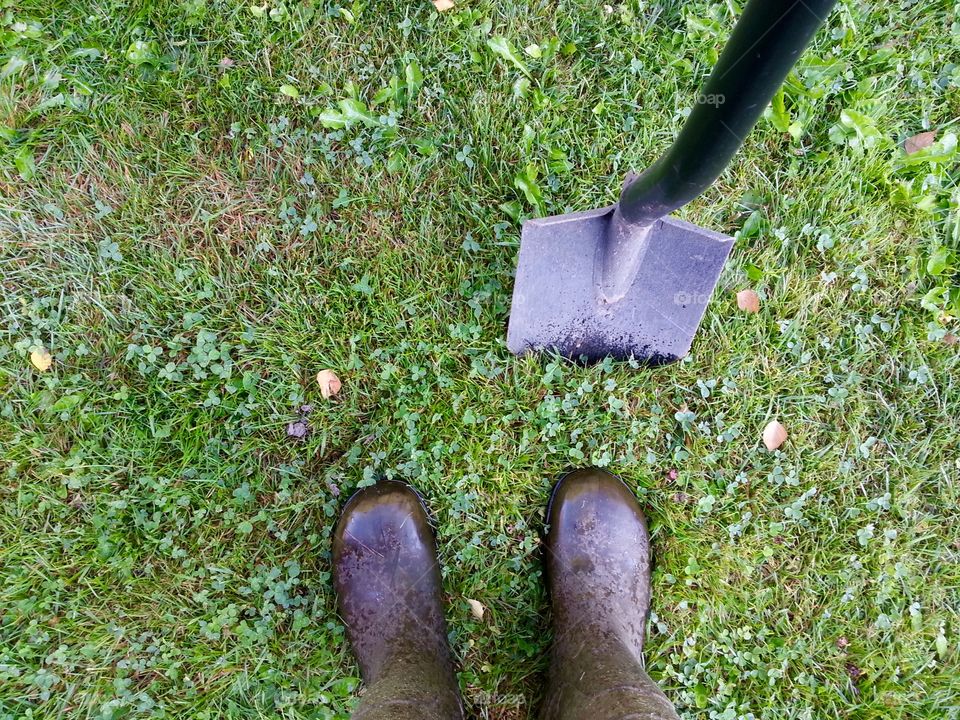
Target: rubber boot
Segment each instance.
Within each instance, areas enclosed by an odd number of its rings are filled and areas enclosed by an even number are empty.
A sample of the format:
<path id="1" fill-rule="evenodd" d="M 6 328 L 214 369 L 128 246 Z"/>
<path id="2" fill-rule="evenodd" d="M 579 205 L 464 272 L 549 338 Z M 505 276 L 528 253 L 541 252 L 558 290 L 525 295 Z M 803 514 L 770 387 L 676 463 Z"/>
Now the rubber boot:
<path id="1" fill-rule="evenodd" d="M 554 636 L 546 697 L 541 713 L 542 720 L 615 720 L 626 719 L 662 720 L 679 718 L 670 702 L 644 670 L 642 653 L 650 599 L 650 541 L 645 519 L 633 494 L 618 478 L 600 469 L 584 469 L 567 474 L 555 487 L 547 514 L 546 562 L 553 615 Z"/>
<path id="2" fill-rule="evenodd" d="M 463 710 L 449 646 L 441 599 L 441 580 L 433 533 L 421 499 L 413 489 L 401 482 L 384 481 L 356 492 L 347 503 L 333 536 L 333 572 L 340 612 L 366 688 L 352 718 L 356 720 L 462 720 Z"/>

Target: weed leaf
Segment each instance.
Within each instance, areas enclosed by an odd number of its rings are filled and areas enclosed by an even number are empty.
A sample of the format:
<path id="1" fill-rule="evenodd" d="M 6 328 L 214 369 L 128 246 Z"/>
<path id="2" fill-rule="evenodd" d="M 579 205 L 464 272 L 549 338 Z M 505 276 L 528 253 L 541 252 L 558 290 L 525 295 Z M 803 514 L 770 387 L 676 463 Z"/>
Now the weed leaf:
<path id="1" fill-rule="evenodd" d="M 532 76 L 528 68 L 511 42 L 505 36 L 496 36 L 487 40 L 487 44 L 493 53 L 512 64 L 528 77 Z"/>

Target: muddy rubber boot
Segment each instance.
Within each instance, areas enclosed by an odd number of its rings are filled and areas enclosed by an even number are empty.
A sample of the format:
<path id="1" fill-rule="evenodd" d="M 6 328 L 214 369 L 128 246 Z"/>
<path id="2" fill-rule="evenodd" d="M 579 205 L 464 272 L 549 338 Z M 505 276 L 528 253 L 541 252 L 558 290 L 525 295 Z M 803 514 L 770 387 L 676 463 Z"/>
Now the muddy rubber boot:
<path id="1" fill-rule="evenodd" d="M 433 533 L 421 500 L 414 490 L 401 482 L 385 481 L 358 491 L 347 503 L 333 536 L 333 575 L 341 614 L 366 687 L 361 700 L 352 720 L 462 720 L 463 710 L 449 646 L 441 599 L 441 580 Z"/>
<path id="2" fill-rule="evenodd" d="M 549 531 L 545 542 L 547 571 L 553 614 L 554 636 L 547 691 L 541 713 L 542 720 L 677 720 L 673 706 L 643 668 L 642 652 L 650 600 L 650 544 L 645 519 L 632 492 L 616 477 L 600 469 L 584 469 L 567 474 L 555 487 L 548 510 Z"/>

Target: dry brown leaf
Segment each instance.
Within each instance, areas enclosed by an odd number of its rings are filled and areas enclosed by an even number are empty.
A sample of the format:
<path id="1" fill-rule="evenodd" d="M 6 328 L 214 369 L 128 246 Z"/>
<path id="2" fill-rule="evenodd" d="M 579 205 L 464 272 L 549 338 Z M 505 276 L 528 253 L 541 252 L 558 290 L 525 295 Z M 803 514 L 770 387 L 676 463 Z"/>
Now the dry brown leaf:
<path id="1" fill-rule="evenodd" d="M 760 302 L 759 297 L 756 292 L 751 289 L 744 289 L 737 293 L 736 297 L 738 308 L 743 311 L 750 313 L 755 313 L 759 312 L 760 306 Z"/>
<path id="2" fill-rule="evenodd" d="M 918 134 L 907 139 L 904 146 L 905 152 L 909 155 L 917 152 L 932 145 L 935 139 L 936 131 L 929 131 Z"/>
<path id="3" fill-rule="evenodd" d="M 478 620 L 482 620 L 485 612 L 485 608 L 483 604 L 476 600 L 470 598 L 466 598 L 466 601 L 469 605 L 472 616 Z"/>
<path id="4" fill-rule="evenodd" d="M 762 437 L 765 447 L 771 452 L 779 448 L 786 441 L 788 434 L 786 429 L 779 421 L 773 420 L 763 429 Z"/>
<path id="5" fill-rule="evenodd" d="M 52 366 L 53 359 L 50 353 L 44 347 L 31 352 L 30 356 L 30 360 L 34 367 L 41 372 L 47 371 Z"/>
<path id="6" fill-rule="evenodd" d="M 948 333 L 943 337 L 943 342 L 948 346 L 953 346 L 957 344 L 958 340 L 957 336 L 952 333 Z"/>
<path id="7" fill-rule="evenodd" d="M 433 0 L 433 3 L 437 11 L 442 12 L 446 12 L 454 7 L 454 2 L 451 0 Z"/>
<path id="8" fill-rule="evenodd" d="M 338 393 L 342 387 L 342 383 L 336 374 L 332 370 L 326 369 L 319 372 L 316 378 L 321 390 L 321 394 L 324 399 L 328 399 Z"/>

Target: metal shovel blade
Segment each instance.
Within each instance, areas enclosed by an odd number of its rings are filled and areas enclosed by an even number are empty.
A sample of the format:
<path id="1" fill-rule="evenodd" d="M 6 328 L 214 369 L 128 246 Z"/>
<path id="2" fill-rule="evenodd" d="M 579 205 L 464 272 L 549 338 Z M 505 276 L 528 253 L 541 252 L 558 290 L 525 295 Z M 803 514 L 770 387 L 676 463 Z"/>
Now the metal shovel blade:
<path id="1" fill-rule="evenodd" d="M 600 209 L 531 220 L 524 222 L 507 339 L 509 350 L 518 355 L 533 351 L 554 351 L 570 359 L 594 361 L 607 357 L 633 359 L 653 366 L 676 361 L 687 354 L 732 245 L 734 239 L 667 216 L 655 222 L 637 266 L 636 275 L 621 298 L 609 303 L 601 292 L 599 258 L 616 205 Z"/>

